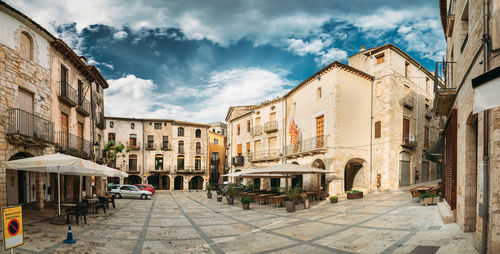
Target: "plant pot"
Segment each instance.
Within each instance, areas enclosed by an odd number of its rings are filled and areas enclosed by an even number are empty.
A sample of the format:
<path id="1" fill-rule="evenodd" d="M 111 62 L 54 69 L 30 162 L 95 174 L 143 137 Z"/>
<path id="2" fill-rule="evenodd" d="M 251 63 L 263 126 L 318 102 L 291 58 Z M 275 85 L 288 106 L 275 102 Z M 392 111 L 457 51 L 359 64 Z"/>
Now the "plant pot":
<path id="1" fill-rule="evenodd" d="M 212 198 L 212 193 L 211 192 L 207 192 L 207 198 L 210 199 Z"/>
<path id="2" fill-rule="evenodd" d="M 217 202 L 222 202 L 223 196 L 217 196 Z"/>
<path id="3" fill-rule="evenodd" d="M 330 203 L 337 203 L 338 202 L 338 198 L 333 198 L 335 199 L 330 199 Z"/>
<path id="4" fill-rule="evenodd" d="M 285 201 L 285 204 L 287 212 L 294 212 L 295 210 L 295 202 L 290 200 L 286 200 L 288 201 Z"/>
<path id="5" fill-rule="evenodd" d="M 243 206 L 243 210 L 249 210 L 250 208 L 250 203 L 243 203 L 242 206 Z"/>
<path id="6" fill-rule="evenodd" d="M 358 192 L 360 193 L 347 193 L 347 199 L 358 199 L 363 198 L 363 192 Z"/>
<path id="7" fill-rule="evenodd" d="M 305 199 L 304 202 L 304 209 L 310 209 L 310 200 L 309 199 Z"/>
<path id="8" fill-rule="evenodd" d="M 421 205 L 427 206 L 428 205 L 436 205 L 438 203 L 439 199 L 438 197 L 428 197 L 430 198 L 425 198 L 420 201 Z"/>
<path id="9" fill-rule="evenodd" d="M 234 198 L 232 197 L 227 196 L 226 198 L 228 205 L 234 205 Z"/>

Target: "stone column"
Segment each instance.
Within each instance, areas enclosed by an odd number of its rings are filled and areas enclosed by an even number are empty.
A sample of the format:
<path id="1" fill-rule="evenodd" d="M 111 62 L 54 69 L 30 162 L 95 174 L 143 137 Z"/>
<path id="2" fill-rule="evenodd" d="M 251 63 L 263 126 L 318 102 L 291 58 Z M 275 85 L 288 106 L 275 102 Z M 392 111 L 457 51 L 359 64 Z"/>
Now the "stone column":
<path id="1" fill-rule="evenodd" d="M 34 173 L 36 174 L 35 177 L 36 181 L 35 185 L 36 189 L 36 208 L 41 210 L 44 209 L 44 192 L 45 194 L 44 184 L 43 173 Z"/>

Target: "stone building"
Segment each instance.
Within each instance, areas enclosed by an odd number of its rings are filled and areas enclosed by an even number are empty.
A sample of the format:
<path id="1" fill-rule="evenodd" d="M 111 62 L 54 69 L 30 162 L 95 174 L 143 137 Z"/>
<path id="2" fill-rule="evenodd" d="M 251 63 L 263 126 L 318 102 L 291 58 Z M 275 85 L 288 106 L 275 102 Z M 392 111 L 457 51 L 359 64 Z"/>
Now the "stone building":
<path id="1" fill-rule="evenodd" d="M 435 85 L 436 98 L 435 105 L 436 115 L 444 118 L 443 133 L 444 148 L 442 152 L 444 192 L 447 208 L 461 229 L 466 232 L 474 232 L 477 247 L 483 253 L 497 253 L 500 248 L 500 187 L 498 183 L 500 179 L 499 161 L 500 157 L 500 110 L 498 97 L 488 101 L 482 89 L 492 89 L 493 94 L 497 94 L 500 87 L 500 1 L 491 1 L 440 0 L 439 4 L 443 29 L 447 44 L 446 58 L 436 64 L 436 72 L 445 85 Z M 480 107 L 486 104 L 493 105 L 488 107 Z"/>
<path id="2" fill-rule="evenodd" d="M 305 189 L 313 190 L 320 188 L 335 196 L 353 188 L 365 190 L 378 189 L 382 190 L 434 179 L 439 176 L 435 163 L 428 161 L 423 154 L 438 138 L 438 121 L 431 116 L 431 106 L 433 102 L 432 83 L 434 76 L 411 57 L 392 44 L 361 51 L 350 57 L 348 65 L 334 62 L 315 73 L 282 97 L 261 105 L 230 107 L 226 119 L 228 123 L 228 146 L 232 172 L 251 167 L 260 167 L 280 163 L 291 163 L 316 167 L 332 173 L 320 176 L 310 175 L 298 176 L 288 181 L 292 186 L 299 184 Z M 284 181 L 261 179 L 252 181 L 264 188 L 286 186 Z"/>
<path id="3" fill-rule="evenodd" d="M 105 135 L 108 141 L 112 139 L 118 144 L 124 144 L 130 151 L 120 155 L 114 163 L 116 168 L 126 171 L 130 176 L 123 181 L 131 184 L 146 183 L 154 185 L 159 190 L 175 190 L 202 189 L 209 176 L 208 141 L 208 133 L 209 125 L 165 119 L 141 119 L 114 117 L 106 117 L 106 127 Z"/>
<path id="4" fill-rule="evenodd" d="M 88 101 L 90 97 L 88 92 L 71 101 L 74 105 L 63 105 L 63 99 L 69 99 L 69 94 L 61 94 L 60 86 L 61 82 L 60 71 L 55 67 L 56 63 L 67 66 L 70 71 L 68 78 L 64 83 L 76 88 L 79 80 L 87 87 L 92 86 L 106 88 L 107 83 L 96 68 L 88 65 L 65 44 L 29 18 L 0 0 L 0 21 L 1 25 L 0 48 L 0 206 L 24 203 L 36 202 L 38 208 L 44 208 L 44 201 L 51 201 L 57 199 L 57 177 L 53 174 L 6 170 L 4 165 L 5 161 L 59 152 L 86 151 L 79 156 L 90 160 L 95 158 L 93 149 L 100 149 L 91 143 L 85 143 L 83 139 L 90 139 L 96 131 L 91 116 L 96 107 Z M 61 197 L 73 201 L 81 184 L 87 185 L 90 194 L 90 179 L 82 180 L 71 177 L 63 177 Z M 61 111 L 68 114 L 66 129 L 61 126 Z M 78 122 L 82 124 L 85 128 L 79 128 Z M 70 138 L 70 133 L 78 138 Z"/>
<path id="5" fill-rule="evenodd" d="M 227 126 L 225 123 L 221 122 L 212 122 L 214 123 L 209 123 L 210 127 L 209 131 L 210 131 L 213 133 L 219 134 L 225 137 L 227 136 Z"/>
<path id="6" fill-rule="evenodd" d="M 217 184 L 222 183 L 223 179 L 221 176 L 225 174 L 226 170 L 226 137 L 221 134 L 210 131 L 208 132 L 209 140 L 209 160 L 210 164 L 209 171 L 208 176 L 209 174 L 209 183 L 213 184 Z"/>

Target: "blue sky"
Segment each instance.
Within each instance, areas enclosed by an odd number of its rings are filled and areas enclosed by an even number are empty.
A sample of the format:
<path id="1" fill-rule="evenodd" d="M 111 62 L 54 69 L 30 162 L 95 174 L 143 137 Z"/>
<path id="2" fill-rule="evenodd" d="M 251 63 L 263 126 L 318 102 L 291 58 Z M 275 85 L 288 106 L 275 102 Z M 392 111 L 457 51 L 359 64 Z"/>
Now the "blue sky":
<path id="1" fill-rule="evenodd" d="M 229 106 L 255 104 L 280 96 L 327 64 L 335 60 L 347 63 L 348 56 L 357 53 L 362 44 L 369 48 L 392 43 L 404 50 L 427 68 L 433 70 L 435 61 L 444 56 L 445 42 L 439 18 L 438 2 L 434 0 L 411 1 L 401 0 L 320 0 L 310 1 L 288 0 L 225 0 L 199 1 L 109 0 L 74 1 L 58 0 L 39 1 L 33 0 L 6 1 L 36 21 L 61 38 L 100 69 L 111 86 L 105 92 L 105 114 L 109 116 L 169 118 L 199 122 L 206 122 L 223 120 Z"/>

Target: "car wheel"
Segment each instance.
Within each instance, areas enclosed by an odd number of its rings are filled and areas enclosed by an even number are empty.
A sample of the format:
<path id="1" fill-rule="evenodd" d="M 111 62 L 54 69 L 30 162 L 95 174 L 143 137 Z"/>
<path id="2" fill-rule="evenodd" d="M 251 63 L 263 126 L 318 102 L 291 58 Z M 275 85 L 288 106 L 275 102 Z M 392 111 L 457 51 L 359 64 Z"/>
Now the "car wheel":
<path id="1" fill-rule="evenodd" d="M 121 194 L 120 193 L 116 193 L 115 196 L 115 198 L 121 198 Z"/>
<path id="2" fill-rule="evenodd" d="M 146 194 L 142 194 L 141 197 L 144 201 L 145 200 L 148 198 Z"/>

